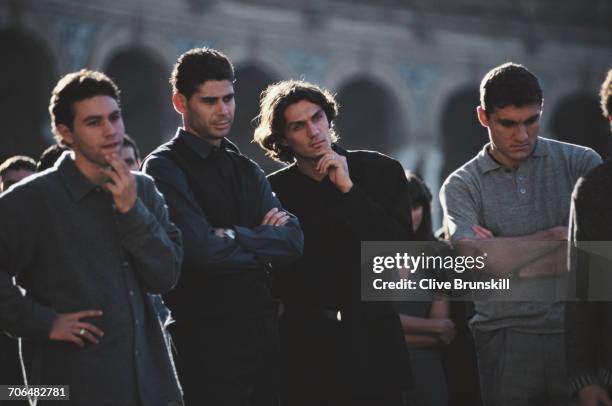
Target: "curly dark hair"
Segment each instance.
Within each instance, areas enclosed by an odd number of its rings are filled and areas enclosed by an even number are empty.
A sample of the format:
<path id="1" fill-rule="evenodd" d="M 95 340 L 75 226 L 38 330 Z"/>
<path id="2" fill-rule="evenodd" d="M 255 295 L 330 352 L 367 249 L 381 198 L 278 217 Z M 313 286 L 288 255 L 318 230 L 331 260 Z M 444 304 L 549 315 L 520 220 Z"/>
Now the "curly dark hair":
<path id="1" fill-rule="evenodd" d="M 332 143 L 339 139 L 333 128 L 333 121 L 337 116 L 339 106 L 334 97 L 329 91 L 309 82 L 293 80 L 279 82 L 271 85 L 262 92 L 260 102 L 260 113 L 257 118 L 258 124 L 254 134 L 254 142 L 258 143 L 265 151 L 267 156 L 279 162 L 290 163 L 294 161 L 294 155 L 291 149 L 281 143 L 285 133 L 286 121 L 284 113 L 289 106 L 303 100 L 316 104 L 321 107 L 325 114 L 329 123 Z"/>
<path id="2" fill-rule="evenodd" d="M 601 107 L 603 115 L 607 120 L 612 114 L 612 69 L 610 69 L 607 74 L 606 78 L 603 83 L 601 87 L 600 93 L 601 101 Z"/>

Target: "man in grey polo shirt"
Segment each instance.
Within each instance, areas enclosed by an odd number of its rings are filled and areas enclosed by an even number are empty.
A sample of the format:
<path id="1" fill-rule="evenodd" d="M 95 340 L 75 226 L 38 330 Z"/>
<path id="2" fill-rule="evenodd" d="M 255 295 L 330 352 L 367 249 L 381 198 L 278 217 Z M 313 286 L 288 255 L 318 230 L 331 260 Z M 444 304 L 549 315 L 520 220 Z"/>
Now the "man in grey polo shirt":
<path id="1" fill-rule="evenodd" d="M 587 148 L 538 137 L 543 101 L 542 91 L 536 77 L 523 66 L 509 63 L 497 67 L 486 74 L 480 85 L 480 105 L 477 109 L 478 119 L 488 131 L 490 141 L 477 156 L 452 173 L 443 184 L 440 194 L 446 225 L 452 240 L 479 240 L 491 243 L 488 261 L 498 274 L 508 273 L 522 279 L 526 288 L 541 289 L 553 280 L 545 277 L 564 268 L 558 264 L 564 257 L 564 250 L 547 251 L 542 242 L 567 241 L 567 228 L 572 188 L 578 179 L 602 160 L 595 152 Z M 475 338 L 484 405 L 562 405 L 568 403 L 563 337 L 563 304 L 540 301 L 536 302 L 476 302 L 476 314 L 470 322 Z M 516 246 L 520 246 L 520 255 L 516 255 Z"/>

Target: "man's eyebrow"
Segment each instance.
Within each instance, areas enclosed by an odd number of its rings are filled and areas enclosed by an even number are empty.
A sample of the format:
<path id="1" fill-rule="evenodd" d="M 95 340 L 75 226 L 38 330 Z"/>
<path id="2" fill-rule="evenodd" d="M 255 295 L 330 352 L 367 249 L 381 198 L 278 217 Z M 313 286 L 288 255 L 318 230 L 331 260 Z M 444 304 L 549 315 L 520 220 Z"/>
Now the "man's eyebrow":
<path id="1" fill-rule="evenodd" d="M 496 120 L 500 123 L 508 125 L 509 124 L 516 125 L 514 124 L 519 124 L 520 122 L 510 119 L 503 118 L 499 118 Z M 522 122 L 523 124 L 528 123 L 534 122 L 536 120 L 540 117 L 540 112 L 529 117 L 523 121 Z"/>
<path id="2" fill-rule="evenodd" d="M 305 123 L 305 120 L 295 120 L 297 121 L 292 121 L 287 123 L 287 127 L 297 124 L 301 124 Z"/>
<path id="3" fill-rule="evenodd" d="M 236 94 L 233 92 L 231 92 L 221 96 L 208 96 L 204 95 L 200 96 L 200 99 L 203 100 L 216 100 L 225 98 L 229 97 L 232 97 Z"/>
<path id="4" fill-rule="evenodd" d="M 83 121 L 89 121 L 93 120 L 100 119 L 104 116 L 102 115 L 91 115 L 83 118 Z"/>
<path id="5" fill-rule="evenodd" d="M 528 123 L 536 121 L 540 116 L 540 113 L 538 113 L 526 119 L 523 123 Z"/>
<path id="6" fill-rule="evenodd" d="M 501 118 L 497 118 L 497 120 L 499 123 L 506 124 L 517 124 L 517 121 L 516 121 L 509 119 Z"/>
<path id="7" fill-rule="evenodd" d="M 88 121 L 96 119 L 100 119 L 100 118 L 104 117 L 104 114 L 97 114 L 93 115 L 87 116 L 83 118 L 84 121 Z M 120 110 L 118 109 L 116 109 L 114 110 L 108 114 L 108 116 L 112 116 L 118 114 L 120 114 Z"/>
<path id="8" fill-rule="evenodd" d="M 318 108 L 315 112 L 305 119 L 303 120 L 299 120 L 288 122 L 287 123 L 287 127 L 294 124 L 302 124 L 306 122 L 307 120 L 312 118 L 324 112 L 322 108 Z"/>

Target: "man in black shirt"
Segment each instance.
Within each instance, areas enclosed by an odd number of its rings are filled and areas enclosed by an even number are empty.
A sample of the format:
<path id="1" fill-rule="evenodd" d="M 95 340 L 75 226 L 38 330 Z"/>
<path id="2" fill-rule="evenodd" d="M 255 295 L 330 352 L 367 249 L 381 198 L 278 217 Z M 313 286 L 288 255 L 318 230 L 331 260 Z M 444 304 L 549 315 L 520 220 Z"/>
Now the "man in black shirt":
<path id="1" fill-rule="evenodd" d="M 271 295 L 268 285 L 269 263 L 284 263 L 298 258 L 302 254 L 303 236 L 296 218 L 282 209 L 262 171 L 255 163 L 239 153 L 238 149 L 227 139 L 234 117 L 234 68 L 224 54 L 211 49 L 193 49 L 180 56 L 171 75 L 174 108 L 182 117 L 183 126 L 172 140 L 156 149 L 144 162 L 143 170 L 152 176 L 168 202 L 171 219 L 182 229 L 185 246 L 184 266 L 178 286 L 166 299 L 177 321 L 172 331 L 176 343 L 179 373 L 188 405 L 275 405 L 278 401 L 278 358 L 277 302 Z"/>
<path id="2" fill-rule="evenodd" d="M 571 392 L 577 396 L 581 406 L 612 405 L 612 305 L 610 297 L 610 264 L 609 255 L 589 255 L 589 242 L 605 242 L 609 245 L 612 240 L 612 161 L 608 160 L 593 169 L 577 182 L 573 193 L 570 226 L 572 270 L 576 272 L 577 301 L 569 302 L 566 306 L 566 350 Z M 612 68 L 601 88 L 601 106 L 604 117 L 612 123 Z"/>
<path id="3" fill-rule="evenodd" d="M 300 81 L 285 81 L 271 86 L 262 94 L 260 123 L 255 133 L 255 139 L 271 157 L 291 165 L 269 176 L 273 189 L 285 207 L 299 218 L 305 234 L 305 254 L 290 271 L 278 276 L 278 292 L 286 308 L 281 320 L 281 342 L 283 365 L 283 401 L 285 405 L 401 405 L 402 385 L 410 381 L 406 351 L 398 316 L 387 302 L 360 302 L 360 241 L 408 240 L 412 238 L 411 211 L 406 179 L 402 166 L 396 161 L 379 153 L 366 151 L 347 151 L 335 144 L 336 138 L 332 124 L 337 112 L 336 102 L 330 93 L 312 84 Z"/>

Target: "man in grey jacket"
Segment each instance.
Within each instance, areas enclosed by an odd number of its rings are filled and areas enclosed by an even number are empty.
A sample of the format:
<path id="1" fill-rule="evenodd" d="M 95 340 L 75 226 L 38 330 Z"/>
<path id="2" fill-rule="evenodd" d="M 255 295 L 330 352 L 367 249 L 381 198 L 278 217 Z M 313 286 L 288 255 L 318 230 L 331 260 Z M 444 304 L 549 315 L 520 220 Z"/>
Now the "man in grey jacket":
<path id="1" fill-rule="evenodd" d="M 117 86 L 102 73 L 84 70 L 63 76 L 53 91 L 49 108 L 54 132 L 57 137 L 71 146 L 53 167 L 11 188 L 0 197 L 0 328 L 15 336 L 22 337 L 24 372 L 30 385 L 69 385 L 70 405 L 138 405 L 165 406 L 183 404 L 171 357 L 147 293 L 164 293 L 172 289 L 178 279 L 182 252 L 179 230 L 169 221 L 164 201 L 149 177 L 131 172 L 119 156 L 124 134 Z M 27 292 L 25 296 L 10 282 L 13 275 Z"/>

